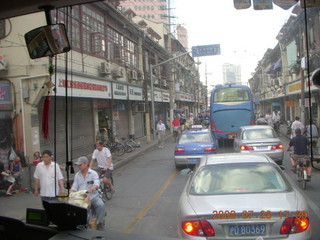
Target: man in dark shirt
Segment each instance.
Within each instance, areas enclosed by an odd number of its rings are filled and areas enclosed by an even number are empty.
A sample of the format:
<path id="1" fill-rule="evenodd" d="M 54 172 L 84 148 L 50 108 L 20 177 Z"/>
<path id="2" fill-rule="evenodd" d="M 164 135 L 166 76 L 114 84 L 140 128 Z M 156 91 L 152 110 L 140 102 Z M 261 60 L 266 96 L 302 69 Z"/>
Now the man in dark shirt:
<path id="1" fill-rule="evenodd" d="M 294 153 L 290 158 L 292 166 L 292 170 L 294 170 L 296 165 L 296 161 L 301 157 L 305 157 L 309 159 L 308 150 L 309 147 L 310 149 L 310 143 L 307 137 L 306 137 L 302 135 L 302 131 L 300 128 L 296 128 L 298 129 L 295 129 L 295 137 L 292 138 L 289 143 L 289 147 L 288 147 L 287 151 L 290 151 L 292 146 L 294 147 Z M 311 178 L 312 168 L 310 163 L 307 169 L 308 180 L 312 179 Z"/>

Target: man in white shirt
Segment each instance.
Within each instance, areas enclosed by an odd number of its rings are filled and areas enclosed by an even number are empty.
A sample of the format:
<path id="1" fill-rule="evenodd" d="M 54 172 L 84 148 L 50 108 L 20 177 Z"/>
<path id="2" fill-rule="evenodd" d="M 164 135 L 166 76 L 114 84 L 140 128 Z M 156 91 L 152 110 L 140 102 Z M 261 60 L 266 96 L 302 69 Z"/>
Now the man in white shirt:
<path id="1" fill-rule="evenodd" d="M 299 117 L 297 116 L 296 115 L 295 120 L 292 124 L 291 127 L 291 138 L 295 137 L 296 136 L 295 134 L 295 130 L 298 128 L 300 128 L 303 133 L 304 131 L 304 125 L 299 121 Z"/>
<path id="2" fill-rule="evenodd" d="M 157 127 L 156 125 L 156 129 L 158 136 L 158 142 L 159 146 L 157 147 L 162 148 L 163 148 L 164 144 L 164 138 L 166 130 L 165 124 L 163 123 L 161 119 L 158 122 Z"/>
<path id="3" fill-rule="evenodd" d="M 58 199 L 58 194 L 65 192 L 64 185 L 63 176 L 60 167 L 56 162 L 52 162 L 52 153 L 49 149 L 42 152 L 42 161 L 36 167 L 34 174 L 34 195 L 37 196 L 39 195 L 39 188 L 40 190 L 40 195 L 43 200 L 47 200 Z"/>
<path id="4" fill-rule="evenodd" d="M 89 167 L 92 168 L 95 160 L 97 160 L 98 166 L 98 173 L 100 177 L 103 173 L 103 179 L 104 183 L 110 186 L 112 192 L 114 192 L 114 189 L 111 180 L 110 180 L 113 168 L 112 157 L 110 150 L 104 146 L 103 142 L 99 141 L 96 144 L 96 148 L 93 153 L 90 163 Z"/>
<path id="5" fill-rule="evenodd" d="M 72 187 L 70 191 L 74 192 L 82 190 L 87 190 L 91 203 L 92 215 L 97 218 L 98 223 L 96 228 L 99 230 L 105 230 L 105 222 L 106 212 L 104 203 L 100 197 L 98 190 L 100 183 L 99 177 L 97 173 L 89 167 L 88 158 L 84 156 L 79 158 L 75 164 L 79 167 L 79 172 L 76 173 Z"/>

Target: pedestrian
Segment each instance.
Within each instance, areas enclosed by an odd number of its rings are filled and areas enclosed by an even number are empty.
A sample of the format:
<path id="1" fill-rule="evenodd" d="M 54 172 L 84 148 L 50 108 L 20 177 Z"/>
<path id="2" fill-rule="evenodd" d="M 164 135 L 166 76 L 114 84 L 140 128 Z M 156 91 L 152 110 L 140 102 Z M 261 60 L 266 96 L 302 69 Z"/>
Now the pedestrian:
<path id="1" fill-rule="evenodd" d="M 97 218 L 97 230 L 105 230 L 105 222 L 106 212 L 104 203 L 102 199 L 99 194 L 98 187 L 99 189 L 100 183 L 98 173 L 90 168 L 88 158 L 83 156 L 79 158 L 75 164 L 79 167 L 79 171 L 76 173 L 72 187 L 70 191 L 74 192 L 82 190 L 87 190 L 91 202 L 90 206 L 92 213 L 93 217 Z"/>
<path id="2" fill-rule="evenodd" d="M 180 121 L 181 130 L 184 131 L 185 130 L 186 116 L 184 112 L 184 110 L 181 114 Z"/>
<path id="3" fill-rule="evenodd" d="M 22 168 L 21 161 L 19 156 L 15 156 L 17 157 L 11 162 L 10 161 L 9 169 L 12 175 L 15 179 L 15 187 L 16 189 L 21 187 L 22 175 Z"/>
<path id="4" fill-rule="evenodd" d="M 280 122 L 281 114 L 279 110 L 275 108 L 272 114 L 272 120 L 274 125 L 274 129 L 279 135 L 280 127 Z"/>
<path id="5" fill-rule="evenodd" d="M 37 152 L 34 152 L 34 156 L 33 165 L 35 165 L 35 166 L 39 163 L 41 162 L 41 156 L 39 151 L 35 151 Z"/>
<path id="6" fill-rule="evenodd" d="M 304 132 L 309 141 L 313 144 L 312 145 L 313 150 L 317 149 L 316 148 L 319 136 L 319 134 L 317 126 L 314 124 L 313 123 L 311 119 L 309 123 L 306 127 L 305 132 Z M 315 151 L 313 151 L 313 154 L 315 154 Z"/>
<path id="7" fill-rule="evenodd" d="M 258 119 L 256 121 L 256 125 L 268 125 L 267 121 L 266 120 L 263 116 L 264 115 L 260 114 Z"/>
<path id="8" fill-rule="evenodd" d="M 274 127 L 274 126 L 272 118 L 272 114 L 270 110 L 268 110 L 265 116 L 265 118 L 267 122 L 268 125 L 272 127 Z"/>
<path id="9" fill-rule="evenodd" d="M 191 127 L 194 123 L 194 117 L 193 113 L 190 113 L 189 120 L 189 124 Z"/>
<path id="10" fill-rule="evenodd" d="M 113 169 L 112 155 L 109 149 L 105 147 L 102 141 L 98 141 L 97 143 L 96 141 L 96 148 L 93 153 L 90 163 L 89 167 L 92 169 L 93 167 L 94 161 L 97 160 L 99 177 L 103 175 L 103 183 L 109 185 L 112 192 L 114 192 L 115 191 L 111 181 L 111 176 Z"/>
<path id="11" fill-rule="evenodd" d="M 179 134 L 180 122 L 180 121 L 178 117 L 174 117 L 176 118 L 172 121 L 173 131 L 174 142 L 175 140 L 175 143 Z"/>
<path id="12" fill-rule="evenodd" d="M 298 120 L 301 119 L 297 116 L 296 115 L 295 120 L 292 124 L 291 127 L 291 137 L 292 139 L 295 135 L 295 130 L 298 128 L 300 128 L 303 133 L 304 131 L 304 125 Z"/>
<path id="13" fill-rule="evenodd" d="M 57 200 L 60 193 L 64 193 L 65 189 L 64 190 L 64 185 L 63 176 L 59 164 L 52 161 L 53 158 L 51 150 L 44 150 L 42 154 L 42 162 L 38 163 L 35 170 L 34 175 L 34 195 L 37 196 L 40 194 L 42 200 Z"/>
<path id="14" fill-rule="evenodd" d="M 164 144 L 164 140 L 166 128 L 165 125 L 161 119 L 160 119 L 157 124 L 156 128 L 156 132 L 158 136 L 158 146 L 159 148 L 163 148 Z"/>
<path id="15" fill-rule="evenodd" d="M 5 170 L 3 162 L 0 161 L 0 186 L 5 189 L 6 189 L 6 196 L 12 196 L 11 190 L 14 185 L 14 179 L 13 181 L 9 181 L 9 176 L 10 176 Z"/>

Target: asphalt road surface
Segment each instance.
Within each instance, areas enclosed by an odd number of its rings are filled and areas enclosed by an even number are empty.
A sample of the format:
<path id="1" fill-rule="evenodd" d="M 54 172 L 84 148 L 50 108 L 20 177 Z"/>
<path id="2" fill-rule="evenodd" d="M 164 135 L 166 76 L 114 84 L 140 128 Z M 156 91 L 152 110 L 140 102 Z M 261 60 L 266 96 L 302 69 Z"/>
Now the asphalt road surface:
<path id="1" fill-rule="evenodd" d="M 177 228 L 176 213 L 179 197 L 187 180 L 188 176 L 181 175 L 175 168 L 173 159 L 174 143 L 171 139 L 166 142 L 164 149 L 153 148 L 131 162 L 116 170 L 114 176 L 116 192 L 113 199 L 107 202 L 107 229 L 118 232 L 167 237 L 177 237 Z M 320 180 L 320 172 L 314 169 L 312 181 L 307 186 L 307 190 L 301 190 L 307 200 L 311 210 L 310 215 L 313 231 L 313 236 L 312 240 L 318 240 L 320 235 L 320 228 L 316 227 L 320 224 L 320 212 L 319 208 L 320 204 L 319 184 Z M 284 165 L 289 176 L 295 179 L 295 175 L 290 170 L 289 157 L 288 153 L 285 153 Z M 220 152 L 233 152 L 231 146 L 221 146 Z M 282 138 L 286 150 L 288 145 L 288 139 Z"/>

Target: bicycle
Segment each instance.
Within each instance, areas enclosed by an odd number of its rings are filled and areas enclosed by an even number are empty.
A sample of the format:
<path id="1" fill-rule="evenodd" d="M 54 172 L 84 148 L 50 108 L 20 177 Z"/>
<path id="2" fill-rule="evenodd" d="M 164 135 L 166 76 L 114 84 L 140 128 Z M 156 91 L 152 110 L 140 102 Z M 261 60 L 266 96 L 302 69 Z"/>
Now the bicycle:
<path id="1" fill-rule="evenodd" d="M 107 199 L 108 200 L 111 200 L 113 196 L 114 192 L 110 187 L 110 185 L 109 184 L 105 184 L 103 180 L 105 172 L 102 168 L 100 168 L 98 169 L 100 182 L 99 191 L 101 193 L 102 199 L 105 203 Z M 110 179 L 112 186 L 114 183 L 112 175 L 112 171 L 111 170 L 110 177 L 109 181 Z"/>
<path id="2" fill-rule="evenodd" d="M 125 141 L 125 145 L 127 145 L 133 148 L 133 152 L 134 151 L 138 148 L 140 148 L 140 142 L 136 142 L 132 139 L 129 139 Z"/>
<path id="3" fill-rule="evenodd" d="M 297 176 L 297 181 L 302 183 L 302 187 L 305 191 L 306 189 L 306 185 L 309 180 L 308 179 L 307 169 L 310 165 L 310 158 L 307 156 L 302 155 L 301 157 L 300 155 L 296 162 L 295 171 L 295 172 Z"/>
<path id="4" fill-rule="evenodd" d="M 122 142 L 123 146 L 124 144 L 125 152 L 128 153 L 129 153 L 135 150 L 128 142 L 125 137 L 123 137 L 121 138 Z"/>
<path id="5" fill-rule="evenodd" d="M 109 149 L 111 153 L 115 153 L 118 156 L 120 156 L 124 154 L 125 152 L 125 148 L 123 144 L 115 142 L 114 142 L 109 141 L 105 143 L 105 146 Z"/>

